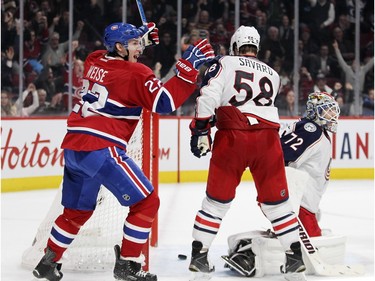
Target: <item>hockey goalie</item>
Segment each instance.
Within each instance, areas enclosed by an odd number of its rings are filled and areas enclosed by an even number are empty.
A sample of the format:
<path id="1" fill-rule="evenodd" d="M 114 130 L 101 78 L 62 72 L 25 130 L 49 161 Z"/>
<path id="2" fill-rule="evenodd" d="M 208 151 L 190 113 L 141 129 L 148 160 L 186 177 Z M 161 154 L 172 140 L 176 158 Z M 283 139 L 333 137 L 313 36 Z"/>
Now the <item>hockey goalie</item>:
<path id="1" fill-rule="evenodd" d="M 330 172 L 332 149 L 330 133 L 337 133 L 337 122 L 340 112 L 339 106 L 332 96 L 324 92 L 314 92 L 309 95 L 306 107 L 306 116 L 288 126 L 280 132 L 280 137 L 284 155 L 290 198 L 295 212 L 310 238 L 311 242 L 319 251 L 320 257 L 328 264 L 343 264 L 346 236 L 334 235 L 328 230 L 322 230 L 318 224 L 319 204 L 328 184 Z M 280 267 L 284 264 L 285 254 L 276 236 L 270 231 L 252 231 L 233 235 L 228 238 L 229 251 L 227 256 L 222 256 L 225 262 L 225 266 L 246 277 L 258 277 L 280 273 Z M 315 274 L 314 268 L 304 252 L 303 255 L 306 268 L 306 274 Z"/>

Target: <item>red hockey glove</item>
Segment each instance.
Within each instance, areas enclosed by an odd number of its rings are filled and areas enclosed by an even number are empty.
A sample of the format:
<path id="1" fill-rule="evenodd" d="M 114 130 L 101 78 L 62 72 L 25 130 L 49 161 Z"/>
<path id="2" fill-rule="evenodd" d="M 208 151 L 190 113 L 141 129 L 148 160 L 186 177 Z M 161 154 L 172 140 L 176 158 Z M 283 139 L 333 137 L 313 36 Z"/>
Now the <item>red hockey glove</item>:
<path id="1" fill-rule="evenodd" d="M 190 45 L 183 54 L 182 58 L 190 62 L 195 69 L 199 69 L 201 65 L 215 57 L 214 51 L 212 47 L 209 43 L 207 39 L 202 39 L 197 41 L 194 45 Z"/>
<path id="2" fill-rule="evenodd" d="M 158 31 L 159 31 L 154 22 L 149 22 L 151 23 L 147 23 L 147 25 L 144 25 L 138 28 L 139 31 L 142 37 L 142 43 L 144 47 L 155 45 L 159 44 L 159 38 Z"/>
<path id="3" fill-rule="evenodd" d="M 191 131 L 191 136 L 190 145 L 191 151 L 193 155 L 199 158 L 202 156 L 206 156 L 208 152 L 212 151 L 211 150 L 211 148 L 212 140 L 210 134 L 211 128 L 209 122 L 209 118 L 205 119 L 193 119 L 189 127 Z"/>
<path id="4" fill-rule="evenodd" d="M 175 69 L 177 77 L 189 83 L 193 84 L 196 82 L 198 75 L 198 70 L 197 70 L 194 68 L 193 67 L 189 61 L 183 59 L 179 59 L 176 64 L 176 69 Z"/>

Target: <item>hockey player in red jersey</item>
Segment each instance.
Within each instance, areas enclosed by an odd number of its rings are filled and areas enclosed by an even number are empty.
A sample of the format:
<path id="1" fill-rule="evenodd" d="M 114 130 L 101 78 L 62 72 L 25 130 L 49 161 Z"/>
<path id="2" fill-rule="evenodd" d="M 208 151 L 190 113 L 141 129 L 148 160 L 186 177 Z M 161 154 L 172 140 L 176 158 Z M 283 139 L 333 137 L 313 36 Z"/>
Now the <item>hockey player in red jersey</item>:
<path id="1" fill-rule="evenodd" d="M 258 194 L 257 200 L 261 209 L 270 222 L 286 254 L 286 261 L 282 269 L 285 277 L 289 280 L 305 280 L 304 272 L 305 268 L 302 256 L 298 229 L 299 225 L 290 202 L 285 173 L 284 160 L 278 132 L 279 126 L 278 109 L 273 105 L 280 86 L 280 76 L 270 67 L 256 58 L 259 48 L 260 37 L 258 32 L 254 27 L 240 26 L 231 38 L 230 56 L 224 56 L 212 63 L 208 68 L 203 79 L 199 97 L 197 98 L 195 117 L 190 124 L 191 134 L 191 151 L 195 156 L 200 157 L 206 155 L 211 149 L 211 139 L 210 134 L 211 124 L 210 120 L 215 116 L 217 131 L 215 135 L 206 188 L 206 196 L 203 200 L 201 209 L 197 212 L 193 230 L 192 255 L 189 267 L 190 271 L 209 274 L 214 271 L 214 266 L 208 261 L 208 251 L 235 196 L 236 189 L 245 170 L 249 168 L 252 174 Z"/>
<path id="2" fill-rule="evenodd" d="M 80 229 L 94 212 L 100 186 L 104 185 L 118 200 L 121 205 L 129 207 L 129 212 L 123 226 L 122 246 L 115 245 L 116 262 L 114 269 L 114 276 L 116 280 L 157 281 L 157 276 L 141 269 L 144 258 L 141 251 L 148 238 L 152 223 L 159 207 L 159 198 L 150 182 L 136 164 L 126 153 L 127 144 L 138 122 L 143 108 L 156 113 L 168 113 L 177 109 L 194 91 L 199 67 L 214 57 L 213 49 L 207 40 L 201 40 L 190 46 L 176 63 L 176 75 L 164 84 L 156 78 L 151 69 L 137 61 L 145 46 L 159 43 L 158 31 L 153 22 L 138 28 L 131 24 L 123 23 L 113 23 L 104 30 L 104 41 L 107 51 L 98 50 L 90 54 L 85 61 L 83 82 L 81 92 L 82 99 L 75 104 L 67 122 L 67 133 L 62 143 L 65 161 L 62 197 L 63 213 L 55 220 L 46 247 L 44 256 L 33 271 L 34 277 L 57 281 L 62 278 L 60 258 L 79 233 Z"/>

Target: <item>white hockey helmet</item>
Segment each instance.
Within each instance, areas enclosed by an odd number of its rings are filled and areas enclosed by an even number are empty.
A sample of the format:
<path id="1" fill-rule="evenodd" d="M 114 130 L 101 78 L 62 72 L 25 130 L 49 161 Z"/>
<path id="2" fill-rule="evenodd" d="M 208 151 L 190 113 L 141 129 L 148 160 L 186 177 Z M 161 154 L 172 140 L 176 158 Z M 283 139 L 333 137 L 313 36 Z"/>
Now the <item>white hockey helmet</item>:
<path id="1" fill-rule="evenodd" d="M 241 46 L 246 45 L 252 45 L 256 47 L 259 52 L 259 50 L 260 36 L 258 32 L 255 27 L 249 26 L 245 26 L 241 25 L 235 32 L 231 38 L 229 50 L 229 55 L 234 55 L 234 50 L 233 46 L 235 42 L 237 50 L 239 50 Z"/>
<path id="2" fill-rule="evenodd" d="M 340 109 L 338 104 L 332 96 L 325 92 L 316 91 L 316 92 L 309 94 L 308 99 L 306 105 L 306 118 L 313 121 L 324 128 L 330 132 L 335 133 L 337 132 L 338 119 L 340 114 Z"/>

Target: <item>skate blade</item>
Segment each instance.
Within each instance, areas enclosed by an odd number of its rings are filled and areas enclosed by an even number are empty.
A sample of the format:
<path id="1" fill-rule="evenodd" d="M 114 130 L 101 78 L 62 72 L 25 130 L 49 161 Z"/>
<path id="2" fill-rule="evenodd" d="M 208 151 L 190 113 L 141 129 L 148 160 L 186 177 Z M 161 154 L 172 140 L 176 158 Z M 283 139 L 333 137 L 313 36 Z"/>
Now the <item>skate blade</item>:
<path id="1" fill-rule="evenodd" d="M 189 281 L 201 281 L 210 280 L 212 277 L 213 273 L 196 272 L 192 272 Z"/>
<path id="2" fill-rule="evenodd" d="M 284 274 L 284 278 L 289 281 L 305 281 L 307 280 L 305 274 L 302 272 L 296 273 L 297 272 L 293 273 L 286 273 Z"/>

